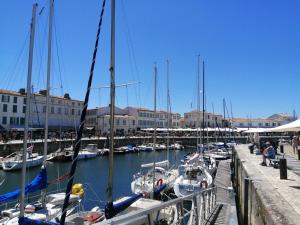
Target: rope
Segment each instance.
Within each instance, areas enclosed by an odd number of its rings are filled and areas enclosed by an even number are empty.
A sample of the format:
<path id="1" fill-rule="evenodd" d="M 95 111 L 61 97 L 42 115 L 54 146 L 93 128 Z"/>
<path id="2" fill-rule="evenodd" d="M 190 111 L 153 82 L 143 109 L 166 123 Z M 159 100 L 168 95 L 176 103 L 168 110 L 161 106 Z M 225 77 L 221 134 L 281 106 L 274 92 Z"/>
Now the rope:
<path id="1" fill-rule="evenodd" d="M 81 146 L 81 141 L 85 120 L 88 104 L 90 91 L 93 77 L 94 69 L 96 58 L 98 47 L 99 38 L 104 11 L 105 5 L 106 0 L 103 0 L 102 8 L 99 21 L 96 39 L 93 55 L 89 78 L 84 103 L 84 107 L 82 111 L 80 121 L 80 125 L 79 129 L 77 133 L 77 136 L 75 144 L 74 154 L 70 172 L 70 174 L 68 182 L 66 191 L 66 195 L 63 206 L 61 219 L 60 221 L 60 225 L 64 225 L 68 206 L 69 204 L 70 193 L 73 183 L 75 171 L 76 171 L 77 161 L 78 154 Z"/>
<path id="2" fill-rule="evenodd" d="M 60 181 L 65 179 L 69 177 L 69 173 L 65 174 L 61 176 L 60 176 L 57 178 L 52 180 L 47 183 L 48 186 Z"/>

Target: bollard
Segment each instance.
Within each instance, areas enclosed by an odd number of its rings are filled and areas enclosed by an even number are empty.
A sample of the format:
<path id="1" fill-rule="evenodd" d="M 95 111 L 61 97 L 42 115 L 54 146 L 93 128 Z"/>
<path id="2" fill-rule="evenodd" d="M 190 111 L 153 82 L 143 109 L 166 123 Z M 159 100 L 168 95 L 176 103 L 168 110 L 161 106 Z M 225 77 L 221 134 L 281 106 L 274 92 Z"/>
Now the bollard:
<path id="1" fill-rule="evenodd" d="M 284 153 L 284 146 L 282 145 L 280 145 L 280 152 L 283 153 Z"/>
<path id="2" fill-rule="evenodd" d="M 297 149 L 298 155 L 298 160 L 300 160 L 300 149 Z"/>
<path id="3" fill-rule="evenodd" d="M 279 161 L 280 177 L 280 179 L 287 179 L 287 162 L 285 158 L 281 158 Z"/>

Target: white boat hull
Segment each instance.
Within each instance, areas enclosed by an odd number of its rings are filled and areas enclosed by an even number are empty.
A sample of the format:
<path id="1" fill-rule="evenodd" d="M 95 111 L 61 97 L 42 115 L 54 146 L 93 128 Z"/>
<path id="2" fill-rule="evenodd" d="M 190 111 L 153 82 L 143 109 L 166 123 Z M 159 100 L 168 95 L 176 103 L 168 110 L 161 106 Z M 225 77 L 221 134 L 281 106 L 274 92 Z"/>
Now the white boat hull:
<path id="1" fill-rule="evenodd" d="M 7 160 L 2 163 L 2 169 L 5 171 L 19 170 L 22 169 L 22 165 L 23 161 L 21 160 Z M 42 165 L 43 161 L 43 156 L 38 156 L 36 157 L 27 159 L 26 162 L 26 168 L 29 168 Z"/>

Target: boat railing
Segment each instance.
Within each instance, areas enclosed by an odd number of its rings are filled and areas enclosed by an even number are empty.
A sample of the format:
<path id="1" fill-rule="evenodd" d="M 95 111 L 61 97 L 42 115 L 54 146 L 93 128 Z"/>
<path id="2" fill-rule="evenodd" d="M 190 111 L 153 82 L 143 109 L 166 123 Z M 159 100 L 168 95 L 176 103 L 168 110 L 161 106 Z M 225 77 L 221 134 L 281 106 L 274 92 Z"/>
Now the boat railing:
<path id="1" fill-rule="evenodd" d="M 190 195 L 167 201 L 155 206 L 149 208 L 131 212 L 124 215 L 118 216 L 108 220 L 96 224 L 101 225 L 107 225 L 111 224 L 118 225 L 136 225 L 143 224 L 148 225 L 161 224 L 162 221 L 167 221 L 167 224 L 173 224 L 171 225 L 180 224 L 195 225 L 208 224 L 217 207 L 216 199 L 217 187 L 212 187 Z"/>

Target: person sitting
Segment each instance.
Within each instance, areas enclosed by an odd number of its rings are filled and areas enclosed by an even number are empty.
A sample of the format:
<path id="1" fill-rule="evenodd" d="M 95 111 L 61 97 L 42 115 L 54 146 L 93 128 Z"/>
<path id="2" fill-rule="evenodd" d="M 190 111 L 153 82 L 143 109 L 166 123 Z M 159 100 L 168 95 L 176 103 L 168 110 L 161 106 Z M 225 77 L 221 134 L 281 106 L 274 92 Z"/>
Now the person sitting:
<path id="1" fill-rule="evenodd" d="M 267 164 L 266 165 L 266 161 L 267 157 L 269 159 L 275 159 L 275 151 L 272 145 L 268 142 L 267 142 L 265 147 L 262 153 L 263 161 L 261 164 L 262 166 L 266 166 Z"/>

